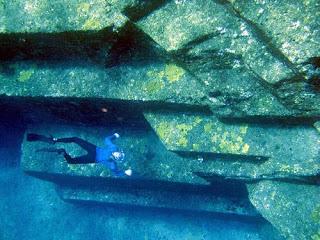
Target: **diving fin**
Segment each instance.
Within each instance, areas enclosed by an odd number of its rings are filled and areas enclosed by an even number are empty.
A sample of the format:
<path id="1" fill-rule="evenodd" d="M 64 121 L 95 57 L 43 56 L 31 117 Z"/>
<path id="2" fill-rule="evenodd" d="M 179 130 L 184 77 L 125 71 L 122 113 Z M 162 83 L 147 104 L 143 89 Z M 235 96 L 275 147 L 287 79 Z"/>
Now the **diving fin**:
<path id="1" fill-rule="evenodd" d="M 46 137 L 46 136 L 33 133 L 29 133 L 28 135 L 27 133 L 27 141 L 40 141 L 50 143 L 54 143 L 54 141 L 52 137 Z"/>

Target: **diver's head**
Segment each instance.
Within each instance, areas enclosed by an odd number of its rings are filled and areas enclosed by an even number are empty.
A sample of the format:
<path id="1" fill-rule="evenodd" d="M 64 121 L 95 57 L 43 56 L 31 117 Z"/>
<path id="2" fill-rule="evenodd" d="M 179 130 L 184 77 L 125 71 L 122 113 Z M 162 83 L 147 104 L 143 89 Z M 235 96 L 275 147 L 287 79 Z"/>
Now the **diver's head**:
<path id="1" fill-rule="evenodd" d="M 115 161 L 119 161 L 120 162 L 124 161 L 125 155 L 123 151 L 121 150 L 116 151 L 112 152 L 112 157 Z"/>

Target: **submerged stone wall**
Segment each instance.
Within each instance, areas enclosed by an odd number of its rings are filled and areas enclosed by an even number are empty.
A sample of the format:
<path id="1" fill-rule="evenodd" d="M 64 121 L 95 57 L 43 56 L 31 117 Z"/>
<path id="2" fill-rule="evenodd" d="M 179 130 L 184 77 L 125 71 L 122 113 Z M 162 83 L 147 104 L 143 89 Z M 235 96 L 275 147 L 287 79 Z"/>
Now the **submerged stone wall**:
<path id="1" fill-rule="evenodd" d="M 247 187 L 250 201 L 265 218 L 288 239 L 318 239 L 320 225 L 319 216 L 320 135 L 319 130 L 320 108 L 320 51 L 319 0 L 286 1 L 230 0 L 170 0 L 126 0 L 54 1 L 39 0 L 35 1 L 0 1 L 0 105 L 11 106 L 22 113 L 26 121 L 33 123 L 31 130 L 59 136 L 76 134 L 98 143 L 98 139 L 104 137 L 97 125 L 112 128 L 116 126 L 129 140 L 122 142 L 127 149 L 138 146 L 129 162 L 137 173 L 151 181 L 192 186 L 205 186 L 219 182 L 235 182 Z M 52 180 L 59 176 L 96 178 L 118 182 L 106 170 L 90 166 L 71 167 L 55 156 L 35 153 L 33 146 L 26 142 L 23 145 L 23 168 L 31 174 Z M 84 189 L 77 189 L 73 187 L 60 189 L 63 199 L 102 201 L 107 198 L 106 191 L 99 192 L 98 197 Z M 143 189 L 136 203 L 141 206 L 155 206 L 157 198 L 148 198 L 153 190 Z M 127 132 L 122 127 L 137 128 L 142 121 L 148 132 L 134 137 L 135 133 Z M 226 210 L 230 205 L 226 204 L 220 208 L 209 204 L 211 197 L 204 197 L 204 205 L 199 209 Z M 70 124 L 64 130 L 51 123 Z M 198 197 L 190 194 L 190 202 L 198 201 Z M 148 150 L 144 147 L 152 144 L 157 151 Z M 115 199 L 126 199 L 116 191 Z M 47 122 L 47 127 L 39 127 L 38 122 Z M 80 154 L 76 148 L 69 148 L 75 155 Z M 253 215 L 249 205 L 244 212 Z M 128 193 L 129 203 L 136 199 Z M 232 211 L 238 215 L 241 210 Z"/>

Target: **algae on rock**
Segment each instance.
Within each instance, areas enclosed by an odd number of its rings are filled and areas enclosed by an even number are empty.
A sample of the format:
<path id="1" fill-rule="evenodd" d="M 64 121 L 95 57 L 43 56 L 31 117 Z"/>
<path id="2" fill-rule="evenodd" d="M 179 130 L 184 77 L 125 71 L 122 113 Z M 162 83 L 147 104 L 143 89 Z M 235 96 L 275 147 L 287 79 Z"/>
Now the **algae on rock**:
<path id="1" fill-rule="evenodd" d="M 320 190 L 318 186 L 304 185 L 266 181 L 261 182 L 256 184 L 248 185 L 249 196 L 252 203 L 268 221 L 269 221 L 284 235 L 286 239 L 299 239 L 304 240 L 313 239 L 313 236 L 317 236 L 320 226 L 320 220 L 316 217 L 320 201 Z"/>

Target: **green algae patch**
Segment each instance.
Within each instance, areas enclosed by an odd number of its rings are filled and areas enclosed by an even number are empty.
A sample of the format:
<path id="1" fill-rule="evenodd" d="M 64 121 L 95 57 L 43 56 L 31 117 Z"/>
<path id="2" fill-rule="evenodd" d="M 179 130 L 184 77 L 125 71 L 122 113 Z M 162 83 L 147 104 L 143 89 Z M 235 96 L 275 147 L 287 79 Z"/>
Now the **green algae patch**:
<path id="1" fill-rule="evenodd" d="M 218 124 L 218 122 L 208 122 L 203 125 L 204 133 L 209 135 L 212 146 L 211 151 L 216 152 L 235 154 L 248 154 L 250 148 L 249 144 L 244 141 L 244 137 L 246 136 L 248 125 L 241 125 L 236 128 L 231 129 L 225 128 L 222 124 Z"/>
<path id="2" fill-rule="evenodd" d="M 99 0 L 98 4 L 102 5 L 98 9 L 97 4 L 91 4 L 84 2 L 79 4 L 77 8 L 77 12 L 79 17 L 80 17 L 83 24 L 81 27 L 81 30 L 88 31 L 88 30 L 92 31 L 93 30 L 95 31 L 100 30 L 106 27 L 106 22 L 109 22 L 110 26 L 118 29 L 114 29 L 114 30 L 118 30 L 119 27 L 123 26 L 127 20 L 126 17 L 123 16 L 117 12 L 112 8 L 109 4 Z"/>
<path id="3" fill-rule="evenodd" d="M 162 80 L 164 76 L 164 71 L 160 70 L 151 70 L 149 71 L 148 71 L 146 75 L 147 75 L 148 78 L 152 78 L 158 80 Z"/>
<path id="4" fill-rule="evenodd" d="M 160 80 L 161 81 L 157 80 L 152 80 L 154 81 L 150 81 L 144 84 L 143 89 L 147 92 L 153 94 L 151 93 L 155 93 L 159 91 L 163 88 L 164 88 L 165 84 Z"/>
<path id="5" fill-rule="evenodd" d="M 213 152 L 235 154 L 248 154 L 250 146 L 245 142 L 244 138 L 246 134 L 247 125 L 242 125 L 236 128 L 227 130 L 222 124 L 207 117 L 197 116 L 192 116 L 184 115 L 184 117 L 174 119 L 158 116 L 151 116 L 152 114 L 146 114 L 146 118 L 151 124 L 160 138 L 170 150 L 186 149 L 209 152 Z"/>
<path id="6" fill-rule="evenodd" d="M 18 63 L 10 64 L 8 67 L 9 70 L 15 72 L 15 73 L 13 76 L 17 82 L 24 83 L 28 82 L 31 78 L 32 79 L 35 74 L 37 70 L 37 65 L 32 63 L 26 63 L 20 62 Z"/>
<path id="7" fill-rule="evenodd" d="M 142 89 L 148 93 L 152 94 L 158 92 L 164 88 L 165 86 L 165 84 L 163 80 L 164 75 L 164 71 L 159 71 L 151 70 L 146 73 L 146 78 L 150 80 L 146 82 L 145 82 L 142 87 Z"/>
<path id="8" fill-rule="evenodd" d="M 99 19 L 90 19 L 86 20 L 82 27 L 83 30 L 99 30 L 97 29 L 101 28 L 101 21 L 100 23 Z"/>
<path id="9" fill-rule="evenodd" d="M 156 127 L 156 131 L 160 138 L 164 140 L 166 143 L 169 136 L 169 131 L 168 133 L 169 124 L 165 122 L 163 122 L 159 123 Z"/>
<path id="10" fill-rule="evenodd" d="M 210 133 L 212 131 L 213 125 L 212 123 L 206 123 L 204 126 L 204 132 L 206 133 Z"/>
<path id="11" fill-rule="evenodd" d="M 189 136 L 193 129 L 197 127 L 203 120 L 203 119 L 198 116 L 194 118 L 192 122 L 188 123 L 182 123 L 167 121 L 161 121 L 155 125 L 155 130 L 158 135 L 163 142 L 168 145 L 173 145 L 177 147 L 185 148 L 189 146 L 190 146 Z M 200 145 L 198 144 L 192 144 L 192 148 L 200 149 Z"/>
<path id="12" fill-rule="evenodd" d="M 5 33 L 20 33 L 18 32 L 31 33 L 40 32 L 45 33 L 79 31 L 97 31 L 109 27 L 116 31 L 121 28 L 127 22 L 127 18 L 115 7 L 107 1 L 101 0 L 93 0 L 89 2 L 81 0 L 76 0 L 72 1 L 66 0 L 58 0 L 53 2 L 48 0 L 36 1 L 27 0 L 25 1 L 20 0 L 16 1 L 8 1 L 4 3 L 3 9 L 0 9 L 1 14 L 0 21 L 0 32 Z"/>
<path id="13" fill-rule="evenodd" d="M 178 133 L 180 137 L 178 140 L 178 145 L 183 147 L 187 147 L 188 143 L 187 134 L 188 136 L 189 131 L 192 130 L 193 126 L 192 125 L 182 124 L 178 124 L 177 126 L 176 124 L 176 128 L 179 132 Z"/>
<path id="14" fill-rule="evenodd" d="M 133 94 L 132 98 L 135 99 L 140 96 L 146 100 L 147 99 L 157 100 L 159 98 L 166 99 L 166 101 L 175 103 L 179 102 L 183 102 L 194 105 L 203 106 L 207 104 L 204 100 L 204 92 L 203 88 L 196 79 L 190 74 L 185 71 L 181 68 L 174 64 L 168 64 L 167 61 L 158 61 L 153 65 L 146 65 L 144 69 L 139 68 L 138 72 L 138 81 L 134 79 L 124 80 L 130 83 L 132 87 L 136 87 L 138 90 L 138 94 Z"/>
<path id="15" fill-rule="evenodd" d="M 238 130 L 239 131 L 231 131 L 233 132 L 226 131 L 220 127 L 215 128 L 215 130 L 211 137 L 211 141 L 213 144 L 213 146 L 212 150 L 215 151 L 230 153 L 235 154 L 247 154 L 249 151 L 250 146 L 246 143 L 244 142 L 243 137 L 244 137 L 246 133 L 242 133 L 241 130 L 245 126 L 241 126 Z"/>
<path id="16" fill-rule="evenodd" d="M 154 78 L 158 80 L 162 80 L 165 78 L 169 83 L 173 83 L 179 81 L 185 74 L 185 70 L 182 68 L 176 65 L 176 64 L 171 63 L 165 65 L 163 70 L 157 71 L 151 71 L 147 72 L 147 76 L 151 78 Z"/>
<path id="17" fill-rule="evenodd" d="M 167 64 L 165 67 L 165 71 L 164 69 L 165 75 L 166 77 L 169 82 L 172 83 L 177 81 L 180 80 L 185 73 L 185 70 L 182 68 L 174 64 Z"/>
<path id="18" fill-rule="evenodd" d="M 24 70 L 20 71 L 20 72 L 17 78 L 17 81 L 22 82 L 27 82 L 30 78 L 31 80 L 31 78 L 35 71 L 34 69 L 29 69 L 31 70 Z"/>
<path id="19" fill-rule="evenodd" d="M 199 151 L 201 147 L 200 146 L 199 144 L 195 143 L 193 144 L 192 145 L 192 150 L 197 151 Z"/>
<path id="20" fill-rule="evenodd" d="M 310 176 L 318 174 L 317 172 L 320 167 L 318 155 L 320 136 L 312 126 L 300 127 L 295 127 L 283 125 L 278 125 L 274 126 L 257 124 L 229 123 L 223 122 L 213 116 L 193 114 L 170 113 L 157 113 L 144 113 L 144 115 L 167 149 L 176 152 L 198 152 L 199 156 L 203 153 L 211 159 L 220 154 L 225 156 L 232 155 L 239 167 L 235 169 L 235 165 L 224 163 L 226 165 L 220 165 L 216 162 L 209 168 L 205 171 L 218 171 L 218 175 L 222 172 L 233 175 L 242 174 L 255 178 L 258 176 L 296 176 L 306 175 Z M 206 155 L 208 153 L 215 153 L 212 155 Z M 255 165 L 250 165 L 254 163 L 260 163 Z"/>
<path id="21" fill-rule="evenodd" d="M 178 124 L 170 122 L 167 122 L 163 121 L 156 125 L 155 128 L 156 131 L 161 140 L 162 140 L 167 144 L 172 144 L 181 147 L 187 147 L 188 145 L 188 141 L 187 137 L 190 130 L 191 131 L 193 127 L 193 125 L 183 124 Z"/>

